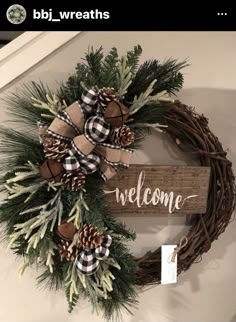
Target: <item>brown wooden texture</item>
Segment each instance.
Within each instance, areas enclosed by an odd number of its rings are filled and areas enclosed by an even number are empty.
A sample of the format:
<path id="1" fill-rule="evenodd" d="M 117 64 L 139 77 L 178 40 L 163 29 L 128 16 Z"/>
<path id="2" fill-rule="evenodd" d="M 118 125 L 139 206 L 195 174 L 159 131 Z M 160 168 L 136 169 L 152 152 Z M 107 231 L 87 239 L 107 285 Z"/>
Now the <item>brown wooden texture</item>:
<path id="1" fill-rule="evenodd" d="M 210 167 L 182 166 L 166 166 L 144 165 L 131 165 L 127 170 L 121 171 L 113 178 L 106 183 L 104 189 L 107 194 L 107 199 L 110 207 L 113 214 L 119 216 L 150 216 L 184 214 L 206 213 L 210 173 Z"/>

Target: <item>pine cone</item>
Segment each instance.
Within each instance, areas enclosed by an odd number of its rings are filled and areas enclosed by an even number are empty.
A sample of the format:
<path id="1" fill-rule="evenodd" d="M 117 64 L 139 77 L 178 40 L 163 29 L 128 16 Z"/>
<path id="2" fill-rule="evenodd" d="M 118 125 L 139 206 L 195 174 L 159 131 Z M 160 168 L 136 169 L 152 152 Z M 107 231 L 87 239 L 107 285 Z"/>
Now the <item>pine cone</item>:
<path id="1" fill-rule="evenodd" d="M 59 245 L 58 246 L 59 252 L 61 256 L 61 259 L 65 258 L 68 261 L 75 261 L 79 253 L 79 249 L 75 246 L 73 246 L 70 250 L 69 248 L 71 244 L 71 242 L 63 240 L 61 240 Z"/>
<path id="2" fill-rule="evenodd" d="M 118 93 L 113 89 L 115 88 L 107 88 L 103 87 L 105 88 L 100 89 L 98 93 L 98 101 L 103 108 L 105 109 L 108 104 L 112 101 L 116 101 L 118 97 Z"/>
<path id="3" fill-rule="evenodd" d="M 81 246 L 85 249 L 92 249 L 96 248 L 101 245 L 101 244 L 103 240 L 103 235 L 99 232 L 97 227 L 90 224 L 84 224 L 80 230 L 79 235 L 79 239 Z"/>
<path id="4" fill-rule="evenodd" d="M 123 126 L 119 128 L 113 129 L 110 135 L 111 142 L 116 145 L 122 146 L 127 146 L 131 144 L 134 140 L 134 134 L 128 126 L 124 125 Z"/>
<path id="5" fill-rule="evenodd" d="M 65 157 L 68 152 L 68 145 L 67 143 L 55 138 L 51 137 L 46 137 L 43 142 L 44 148 L 45 157 L 48 159 L 52 159 L 60 161 Z"/>
<path id="6" fill-rule="evenodd" d="M 85 175 L 81 170 L 78 170 L 74 171 L 66 171 L 63 176 L 61 182 L 63 182 L 65 189 L 73 191 L 77 191 L 81 189 L 85 182 Z"/>

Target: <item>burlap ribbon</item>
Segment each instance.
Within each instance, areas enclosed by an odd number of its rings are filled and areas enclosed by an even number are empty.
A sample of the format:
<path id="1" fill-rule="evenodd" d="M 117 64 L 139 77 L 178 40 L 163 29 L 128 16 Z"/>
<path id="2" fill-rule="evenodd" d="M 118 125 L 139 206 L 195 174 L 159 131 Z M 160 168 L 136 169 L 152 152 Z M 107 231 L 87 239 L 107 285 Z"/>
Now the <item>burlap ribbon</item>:
<path id="1" fill-rule="evenodd" d="M 104 181 L 108 180 L 115 175 L 120 168 L 128 168 L 132 154 L 132 150 L 101 142 L 96 142 L 93 137 L 84 132 L 84 127 L 86 123 L 87 104 L 83 103 L 80 106 L 79 102 L 75 102 L 69 106 L 55 118 L 49 127 L 47 132 L 54 137 L 70 142 L 70 155 L 65 159 L 64 166 L 66 170 L 73 170 L 81 166 L 81 163 L 88 174 L 98 170 Z M 98 124 L 98 130 L 102 127 Z M 107 130 L 103 128 L 102 132 Z"/>

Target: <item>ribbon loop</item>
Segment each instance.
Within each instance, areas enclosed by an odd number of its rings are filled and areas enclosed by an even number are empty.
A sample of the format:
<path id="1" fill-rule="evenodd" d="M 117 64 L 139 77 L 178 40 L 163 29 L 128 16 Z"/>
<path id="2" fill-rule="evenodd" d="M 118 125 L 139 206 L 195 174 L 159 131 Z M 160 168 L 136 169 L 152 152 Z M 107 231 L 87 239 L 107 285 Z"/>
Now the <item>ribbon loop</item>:
<path id="1" fill-rule="evenodd" d="M 82 274 L 87 275 L 91 275 L 95 273 L 98 269 L 99 267 L 99 261 L 103 260 L 108 257 L 110 252 L 109 248 L 112 242 L 112 238 L 110 235 L 106 235 L 103 240 L 102 244 L 98 247 L 96 249 L 88 250 L 83 250 L 80 255 L 76 262 L 76 265 L 78 269 Z"/>
<path id="2" fill-rule="evenodd" d="M 97 92 L 96 92 L 92 89 L 85 89 L 85 90 L 82 95 L 82 100 L 85 105 L 94 106 L 96 104 L 97 100 Z"/>
<path id="3" fill-rule="evenodd" d="M 104 140 L 108 137 L 110 129 L 110 125 L 106 123 L 102 117 L 97 114 L 86 119 L 82 106 L 76 101 L 69 106 L 55 118 L 47 130 L 47 133 L 58 139 L 69 141 L 71 145 L 70 154 L 64 161 L 63 165 L 66 170 L 71 171 L 81 168 L 86 174 L 92 173 L 98 170 L 99 173 L 104 181 L 107 181 L 117 173 L 118 169 L 128 168 L 133 151 L 129 149 L 119 147 L 111 144 L 103 143 Z M 97 94 L 93 89 L 87 90 L 87 88 L 82 96 L 82 105 L 93 106 L 97 103 Z M 44 126 L 38 126 L 42 134 L 46 131 Z"/>

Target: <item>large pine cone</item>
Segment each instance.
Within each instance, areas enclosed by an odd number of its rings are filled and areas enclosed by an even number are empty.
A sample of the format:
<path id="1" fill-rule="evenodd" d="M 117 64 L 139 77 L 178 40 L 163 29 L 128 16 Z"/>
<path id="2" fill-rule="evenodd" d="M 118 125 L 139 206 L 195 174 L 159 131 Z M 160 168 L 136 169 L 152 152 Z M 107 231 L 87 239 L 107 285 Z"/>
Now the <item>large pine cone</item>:
<path id="1" fill-rule="evenodd" d="M 101 245 L 102 241 L 103 241 L 103 237 L 102 233 L 99 232 L 97 227 L 90 224 L 84 224 L 80 230 L 79 235 L 79 241 L 81 245 L 84 249 L 92 249 L 96 248 Z"/>
<path id="2" fill-rule="evenodd" d="M 113 129 L 110 135 L 110 139 L 111 141 L 114 145 L 118 145 L 124 147 L 130 145 L 134 140 L 134 134 L 128 126 L 124 125 L 122 127 Z"/>
<path id="3" fill-rule="evenodd" d="M 65 189 L 73 191 L 77 191 L 81 189 L 81 188 L 84 184 L 86 179 L 85 175 L 81 170 L 78 170 L 74 171 L 69 171 L 65 172 L 61 180 L 63 183 Z"/>
<path id="4" fill-rule="evenodd" d="M 116 101 L 118 98 L 118 93 L 113 89 L 115 88 L 107 88 L 103 87 L 105 88 L 100 89 L 98 93 L 98 101 L 103 108 L 105 109 L 108 104 L 112 101 Z"/>
<path id="5" fill-rule="evenodd" d="M 65 258 L 68 261 L 75 261 L 79 253 L 79 249 L 75 246 L 74 246 L 70 249 L 71 242 L 63 240 L 61 240 L 59 245 L 58 246 L 59 252 L 61 256 L 61 259 Z"/>
<path id="6" fill-rule="evenodd" d="M 45 157 L 48 159 L 53 159 L 59 161 L 60 161 L 67 155 L 68 151 L 68 145 L 67 143 L 55 138 L 51 137 L 46 137 L 43 142 Z"/>

